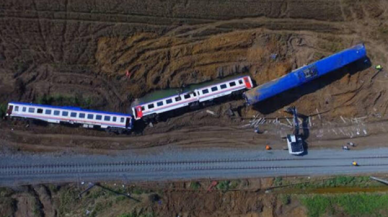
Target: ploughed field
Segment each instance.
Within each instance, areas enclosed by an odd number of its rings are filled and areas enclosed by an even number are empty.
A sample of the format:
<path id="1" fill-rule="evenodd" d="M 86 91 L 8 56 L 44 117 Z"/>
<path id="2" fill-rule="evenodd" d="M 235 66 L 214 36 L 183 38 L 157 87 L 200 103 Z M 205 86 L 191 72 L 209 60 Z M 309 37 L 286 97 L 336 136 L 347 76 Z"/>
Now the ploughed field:
<path id="1" fill-rule="evenodd" d="M 0 6 L 0 102 L 18 101 L 80 106 L 86 108 L 119 112 L 129 112 L 130 103 L 134 100 L 156 90 L 174 88 L 203 82 L 238 74 L 249 74 L 258 85 L 279 77 L 292 70 L 360 42 L 364 42 L 372 65 L 386 64 L 388 45 L 387 2 L 382 0 L 356 1 L 316 0 L 312 1 L 292 0 L 275 1 L 269 0 L 247 1 L 101 1 L 81 1 L 75 0 L 52 1 L 34 0 L 19 1 L 3 0 Z M 51 151 L 81 144 L 84 149 L 103 147 L 103 149 L 122 147 L 121 139 L 127 142 L 125 147 L 150 147 L 175 143 L 192 147 L 197 139 L 202 139 L 201 145 L 225 146 L 246 145 L 268 141 L 277 142 L 269 134 L 259 139 L 251 135 L 251 130 L 242 132 L 235 130 L 242 124 L 240 118 L 228 119 L 224 112 L 230 107 L 229 103 L 223 103 L 210 108 L 216 115 L 206 114 L 205 109 L 183 115 L 144 129 L 144 135 L 126 140 L 93 131 L 60 127 L 36 127 L 26 130 L 23 126 L 0 122 L 0 127 L 5 132 L 1 138 L 5 145 L 21 147 L 26 144 L 30 145 L 26 150 L 51 146 Z M 386 117 L 387 101 L 387 75 L 384 71 L 371 80 L 375 72 L 373 67 L 358 71 L 347 68 L 262 103 L 254 108 L 243 108 L 243 100 L 231 101 L 231 107 L 238 108 L 241 117 L 251 117 L 259 112 L 268 117 L 282 117 L 284 106 L 296 105 L 299 112 L 309 115 L 320 111 L 325 120 L 338 120 L 338 116 L 349 117 L 361 117 L 367 115 Z M 59 134 L 63 134 L 61 141 L 57 140 Z M 131 73 L 131 77 L 126 77 L 126 71 Z M 71 137 L 76 133 L 80 137 Z M 101 135 L 107 140 L 100 140 Z"/>

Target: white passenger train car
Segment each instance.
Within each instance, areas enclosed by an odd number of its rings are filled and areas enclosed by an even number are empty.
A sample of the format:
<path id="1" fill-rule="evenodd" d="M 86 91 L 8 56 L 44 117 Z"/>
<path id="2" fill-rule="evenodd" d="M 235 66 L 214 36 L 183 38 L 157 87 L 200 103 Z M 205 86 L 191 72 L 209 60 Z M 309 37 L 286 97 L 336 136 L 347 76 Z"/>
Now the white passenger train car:
<path id="1" fill-rule="evenodd" d="M 132 107 L 132 111 L 135 119 L 138 120 L 144 117 L 158 114 L 170 111 L 191 105 L 192 104 L 197 104 L 203 102 L 212 100 L 228 95 L 239 92 L 246 89 L 250 89 L 254 86 L 250 77 L 251 76 L 242 76 L 235 78 L 218 83 L 210 85 L 190 91 L 160 99 L 155 100 L 138 104 Z"/>
<path id="2" fill-rule="evenodd" d="M 98 111 L 88 110 L 75 107 L 64 107 L 43 105 L 27 103 L 14 102 L 10 102 L 7 109 L 6 116 L 10 117 L 14 117 L 39 120 L 46 122 L 53 123 L 62 123 L 77 124 L 81 125 L 86 128 L 100 128 L 119 132 L 128 131 L 133 128 L 133 120 L 132 115 L 128 114 L 114 113 Z"/>

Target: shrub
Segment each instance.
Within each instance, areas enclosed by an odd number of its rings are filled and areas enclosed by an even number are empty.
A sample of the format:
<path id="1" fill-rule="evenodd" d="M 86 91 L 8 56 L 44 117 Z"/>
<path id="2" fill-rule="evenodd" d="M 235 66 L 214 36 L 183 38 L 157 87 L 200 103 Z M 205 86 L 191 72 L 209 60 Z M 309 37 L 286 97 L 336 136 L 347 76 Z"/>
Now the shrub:
<path id="1" fill-rule="evenodd" d="M 6 115 L 7 105 L 5 104 L 0 104 L 0 118 L 2 118 Z"/>

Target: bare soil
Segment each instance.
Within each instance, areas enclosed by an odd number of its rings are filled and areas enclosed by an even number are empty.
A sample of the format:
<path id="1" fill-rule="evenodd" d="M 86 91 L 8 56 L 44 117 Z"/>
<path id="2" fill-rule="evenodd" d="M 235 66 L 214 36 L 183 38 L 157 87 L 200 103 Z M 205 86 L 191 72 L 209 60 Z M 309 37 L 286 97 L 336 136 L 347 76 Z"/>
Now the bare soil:
<path id="1" fill-rule="evenodd" d="M 306 216 L 306 210 L 296 199 L 289 204 L 282 204 L 277 194 L 265 194 L 263 189 L 273 186 L 273 178 L 267 179 L 245 180 L 236 180 L 228 183 L 233 183 L 233 189 L 219 189 L 215 187 L 208 191 L 211 182 L 206 180 L 196 182 L 198 186 L 194 189 L 191 182 L 157 183 L 140 183 L 136 185 L 124 183 L 101 183 L 101 185 L 118 193 L 130 194 L 133 199 L 96 187 L 85 193 L 83 193 L 81 199 L 79 195 L 88 185 L 70 184 L 58 186 L 54 185 L 48 185 L 26 186 L 21 188 L 11 189 L 1 188 L 0 192 L 8 198 L 13 201 L 13 206 L 5 203 L 0 204 L 0 209 L 4 210 L 3 214 L 11 216 L 83 216 L 88 215 L 96 217 L 100 216 L 115 217 L 125 214 L 138 213 L 134 216 L 180 216 L 185 217 L 216 216 L 251 217 L 264 216 L 268 217 L 275 216 L 287 216 L 287 213 L 293 213 L 299 216 Z"/>
<path id="2" fill-rule="evenodd" d="M 380 64 L 387 68 L 386 61 L 388 54 L 388 3 L 383 0 L 354 1 L 346 0 L 322 0 L 306 1 L 300 0 L 216 1 L 190 0 L 180 1 L 168 0 L 164 1 L 146 0 L 142 1 L 62 0 L 53 1 L 37 0 L 2 0 L 0 6 L 0 103 L 5 104 L 10 101 L 39 102 L 50 99 L 53 104 L 69 104 L 86 108 L 128 113 L 130 104 L 133 100 L 153 91 L 202 82 L 237 74 L 248 73 L 258 85 L 283 75 L 289 71 L 360 42 L 365 43 L 372 66 Z M 116 154 L 118 150 L 137 149 L 148 151 L 152 148 L 174 145 L 184 148 L 217 147 L 229 147 L 248 148 L 253 146 L 269 144 L 278 150 L 285 146 L 280 136 L 292 131 L 287 127 L 271 124 L 261 126 L 264 134 L 256 135 L 251 128 L 243 128 L 254 115 L 270 118 L 281 118 L 285 116 L 283 108 L 294 104 L 301 113 L 314 117 L 307 142 L 310 148 L 336 147 L 353 138 L 364 148 L 385 145 L 388 101 L 387 89 L 388 75 L 384 70 L 372 80 L 375 70 L 371 67 L 361 71 L 356 71 L 346 68 L 302 87 L 268 100 L 252 108 L 244 108 L 242 99 L 230 102 L 237 116 L 229 119 L 224 113 L 229 107 L 229 102 L 175 117 L 151 127 L 147 126 L 130 136 L 119 136 L 97 131 L 53 125 L 47 126 L 30 125 L 27 129 L 26 124 L 0 120 L 0 140 L 3 152 L 14 153 L 22 151 L 71 153 L 76 152 Z M 180 213 L 184 216 L 236 216 L 283 216 L 303 216 L 306 212 L 296 204 L 282 210 L 276 204 L 276 198 L 259 196 L 251 192 L 230 192 L 225 195 L 215 191 L 211 194 L 173 191 L 164 193 L 170 202 L 152 206 L 163 216 Z M 27 216 L 40 215 L 50 216 L 61 209 L 54 205 L 60 200 L 39 185 L 17 193 L 3 201 L 2 213 L 10 213 L 15 216 Z M 350 123 L 351 117 L 369 117 L 361 123 Z M 351 136 L 351 132 L 356 133 L 358 128 L 367 130 L 367 135 Z M 119 213 L 104 213 L 100 216 L 114 216 Z M 125 76 L 127 70 L 132 73 L 131 79 Z M 207 109 L 215 112 L 216 116 L 206 113 Z M 271 59 L 271 54 L 278 54 L 276 59 Z M 346 118 L 346 124 L 340 117 Z"/>
<path id="3" fill-rule="evenodd" d="M 107 4 L 103 1 L 58 1 L 48 3 L 44 1 L 2 2 L 0 6 L 1 25 L 0 44 L 0 102 L 18 101 L 73 105 L 88 108 L 129 113 L 131 101 L 155 90 L 179 87 L 184 84 L 193 84 L 241 73 L 250 74 L 258 85 L 281 76 L 293 69 L 360 42 L 365 43 L 372 66 L 379 64 L 385 65 L 388 48 L 387 2 L 382 1 L 285 1 L 270 1 L 208 3 L 203 2 L 149 1 L 119 2 Z M 349 118 L 367 116 L 368 120 L 377 116 L 383 121 L 387 116 L 387 97 L 386 93 L 387 71 L 382 71 L 372 80 L 375 71 L 372 67 L 359 71 L 348 67 L 303 86 L 280 95 L 252 107 L 244 107 L 243 100 L 231 101 L 182 115 L 157 124 L 153 127 L 139 125 L 131 137 L 110 135 L 103 132 L 58 126 L 31 126 L 27 129 L 23 123 L 0 122 L 1 139 L 4 151 L 96 152 L 105 153 L 109 150 L 138 149 L 176 145 L 183 147 L 246 147 L 269 144 L 281 149 L 285 144 L 280 138 L 292 130 L 275 126 L 262 126 L 266 134 L 258 135 L 252 134 L 252 128 L 239 128 L 255 115 L 270 118 L 281 118 L 287 115 L 283 111 L 286 106 L 296 105 L 300 113 L 317 118 L 320 112 L 319 124 L 311 127 L 309 147 L 329 147 L 334 144 L 326 141 L 352 138 L 327 132 L 324 137 L 319 137 L 321 130 L 330 130 L 332 122 L 341 129 L 341 123 L 351 129 L 350 123 L 342 123 L 339 117 Z M 231 118 L 226 117 L 226 110 L 230 107 L 234 109 L 236 116 Z M 382 129 L 374 131 L 375 127 L 367 134 L 384 136 Z M 378 138 L 373 145 L 380 146 L 383 138 Z M 125 75 L 127 70 L 133 74 L 129 79 Z M 271 59 L 271 54 L 277 54 L 277 59 Z M 206 110 L 214 111 L 216 115 L 208 114 Z M 314 137 L 314 129 L 319 136 Z"/>

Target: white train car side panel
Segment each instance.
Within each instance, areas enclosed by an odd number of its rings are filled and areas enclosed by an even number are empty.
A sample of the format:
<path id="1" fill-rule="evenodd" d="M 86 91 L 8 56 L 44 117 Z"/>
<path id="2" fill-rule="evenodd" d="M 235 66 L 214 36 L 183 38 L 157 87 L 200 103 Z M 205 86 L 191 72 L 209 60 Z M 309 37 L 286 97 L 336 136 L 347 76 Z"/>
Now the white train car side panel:
<path id="1" fill-rule="evenodd" d="M 124 114 L 116 113 L 111 113 L 96 111 L 79 109 L 79 108 L 60 107 L 34 104 L 12 102 L 8 104 L 7 116 L 12 117 L 16 117 L 34 119 L 43 121 L 51 123 L 59 123 L 63 122 L 73 124 L 80 124 L 85 127 L 89 127 L 98 126 L 102 128 L 116 128 L 131 129 L 133 126 L 132 116 Z"/>
<path id="2" fill-rule="evenodd" d="M 253 84 L 249 76 L 245 76 L 237 78 L 211 85 L 188 92 L 149 102 L 145 103 L 132 107 L 132 111 L 136 120 L 138 120 L 145 116 L 162 113 L 188 106 L 192 103 L 199 102 L 203 102 L 211 100 L 232 94 L 234 92 L 252 88 Z"/>

